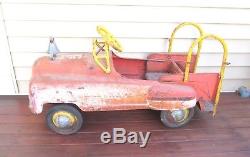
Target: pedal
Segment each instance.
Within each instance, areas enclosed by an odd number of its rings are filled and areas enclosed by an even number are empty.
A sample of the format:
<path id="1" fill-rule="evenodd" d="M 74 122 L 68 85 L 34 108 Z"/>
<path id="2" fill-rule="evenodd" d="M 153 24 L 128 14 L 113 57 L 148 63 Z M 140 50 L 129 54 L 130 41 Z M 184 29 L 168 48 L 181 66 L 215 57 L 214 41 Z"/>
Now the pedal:
<path id="1" fill-rule="evenodd" d="M 200 103 L 201 111 L 208 112 L 213 112 L 214 107 L 214 103 L 213 103 L 210 101 L 200 100 L 199 103 Z"/>
<path id="2" fill-rule="evenodd" d="M 205 101 L 204 106 L 204 111 L 208 112 L 212 112 L 214 107 L 214 104 L 213 103 L 209 101 Z"/>

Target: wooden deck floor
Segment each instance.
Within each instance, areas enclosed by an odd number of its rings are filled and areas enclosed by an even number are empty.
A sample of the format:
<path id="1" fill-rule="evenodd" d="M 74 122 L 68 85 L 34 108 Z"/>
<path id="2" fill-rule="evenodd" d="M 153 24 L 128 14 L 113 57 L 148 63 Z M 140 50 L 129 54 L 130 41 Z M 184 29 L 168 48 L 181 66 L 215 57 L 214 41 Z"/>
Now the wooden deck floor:
<path id="1" fill-rule="evenodd" d="M 159 156 L 184 157 L 182 156 L 195 157 L 250 157 L 250 99 L 242 99 L 233 93 L 222 94 L 219 110 L 216 118 L 214 119 L 208 113 L 198 113 L 188 126 L 180 129 L 168 129 L 164 128 L 159 119 L 159 112 L 155 111 L 140 110 L 134 111 L 112 112 L 98 112 L 85 114 L 86 121 L 85 126 L 78 134 L 67 136 L 58 135 L 47 129 L 44 120 L 44 114 L 40 115 L 32 115 L 28 108 L 28 100 L 26 96 L 0 96 L 0 157 L 9 157 L 13 156 L 24 157 L 30 157 L 51 156 L 56 157 L 71 156 L 75 157 L 82 156 L 144 156 L 150 156 L 154 157 Z M 141 148 L 137 145 L 131 144 L 102 144 L 100 140 L 100 135 L 102 131 L 110 131 L 115 127 L 122 127 L 129 131 L 150 131 L 152 134 L 146 148 Z"/>

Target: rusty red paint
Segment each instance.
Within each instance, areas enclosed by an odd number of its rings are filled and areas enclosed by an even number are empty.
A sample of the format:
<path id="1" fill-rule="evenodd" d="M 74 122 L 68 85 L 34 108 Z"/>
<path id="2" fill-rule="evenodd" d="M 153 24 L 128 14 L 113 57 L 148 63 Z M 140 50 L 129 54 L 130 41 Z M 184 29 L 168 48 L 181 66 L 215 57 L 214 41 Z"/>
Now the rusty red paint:
<path id="1" fill-rule="evenodd" d="M 174 70 L 170 67 L 173 66 L 173 60 L 183 72 L 184 71 L 187 58 L 187 55 L 184 53 L 175 53 L 167 54 L 166 52 L 164 53 L 154 53 L 150 54 L 147 58 L 148 59 L 147 64 L 147 72 L 168 72 L 172 70 Z M 196 59 L 196 55 L 192 55 L 191 64 L 190 66 L 190 70 L 191 74 L 194 70 L 194 67 Z"/>
<path id="2" fill-rule="evenodd" d="M 159 81 L 164 82 L 173 82 L 190 86 L 192 86 L 195 90 L 197 94 L 197 99 L 200 100 L 212 101 L 213 102 L 215 98 L 219 80 L 219 74 L 217 73 L 190 73 L 188 82 L 183 82 L 184 76 L 184 75 L 177 74 L 173 75 L 164 75 L 159 78 Z"/>
<path id="3" fill-rule="evenodd" d="M 204 78 L 212 79 L 211 86 L 206 86 L 205 83 L 196 83 L 203 75 L 190 74 L 191 81 L 187 83 L 182 82 L 182 72 L 184 67 L 186 56 L 181 54 L 173 54 L 169 55 L 160 53 L 149 55 L 148 59 L 144 60 L 120 58 L 114 54 L 111 63 L 111 74 L 104 73 L 95 63 L 90 53 L 84 53 L 80 55 L 68 54 L 61 54 L 54 61 L 47 57 L 43 57 L 37 60 L 32 69 L 32 77 L 30 83 L 29 97 L 30 101 L 30 107 L 33 112 L 38 114 L 42 112 L 44 104 L 53 103 L 72 103 L 77 105 L 82 111 L 99 111 L 122 110 L 145 109 L 166 110 L 181 109 L 194 107 L 199 99 L 206 100 L 213 100 L 216 87 L 217 75 L 204 75 Z M 164 74 L 154 80 L 146 80 L 146 75 L 153 72 Z M 193 64 L 195 60 L 195 55 L 191 65 L 191 71 L 193 71 Z M 210 91 L 207 93 L 202 90 Z M 175 63 L 177 64 L 171 67 Z"/>

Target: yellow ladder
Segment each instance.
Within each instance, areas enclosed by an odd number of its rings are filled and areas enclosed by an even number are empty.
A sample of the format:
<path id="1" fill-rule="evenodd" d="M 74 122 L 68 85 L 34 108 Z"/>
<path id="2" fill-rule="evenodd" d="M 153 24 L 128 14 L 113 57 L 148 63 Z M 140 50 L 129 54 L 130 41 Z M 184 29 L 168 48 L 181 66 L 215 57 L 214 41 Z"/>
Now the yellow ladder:
<path id="1" fill-rule="evenodd" d="M 214 107 L 213 110 L 213 115 L 214 117 L 216 113 L 221 91 L 223 78 L 224 78 L 225 68 L 229 63 L 227 61 L 228 53 L 228 49 L 227 45 L 223 39 L 215 35 L 211 34 L 206 34 L 208 35 L 204 35 L 194 41 L 190 47 L 188 51 L 188 53 L 185 70 L 184 77 L 184 82 L 187 82 L 189 78 L 190 64 L 192 57 L 193 50 L 195 46 L 204 40 L 209 38 L 212 39 L 219 41 L 223 47 L 224 52 L 223 54 L 223 58 L 221 66 L 219 78 L 219 82 L 216 94 Z M 196 66 L 198 61 L 199 60 L 196 60 Z"/>

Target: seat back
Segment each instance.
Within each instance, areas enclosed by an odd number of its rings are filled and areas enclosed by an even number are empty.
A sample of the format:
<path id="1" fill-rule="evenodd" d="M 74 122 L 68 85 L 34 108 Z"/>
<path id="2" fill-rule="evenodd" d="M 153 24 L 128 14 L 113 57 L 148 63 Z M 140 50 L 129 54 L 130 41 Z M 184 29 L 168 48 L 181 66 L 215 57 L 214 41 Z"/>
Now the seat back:
<path id="1" fill-rule="evenodd" d="M 154 54 L 150 54 L 147 58 L 148 61 L 147 62 L 146 72 L 168 72 L 170 68 L 170 73 L 171 71 L 172 66 L 176 67 L 175 62 L 179 68 L 183 71 L 185 70 L 186 61 L 187 57 L 186 54 L 182 53 L 177 53 L 179 54 L 174 53 L 170 54 L 164 53 L 152 53 Z M 192 55 L 192 58 L 190 68 L 190 70 L 191 74 L 194 70 L 194 67 L 196 59 L 196 55 Z M 172 62 L 174 61 L 175 63 Z"/>

